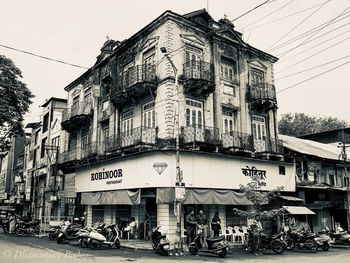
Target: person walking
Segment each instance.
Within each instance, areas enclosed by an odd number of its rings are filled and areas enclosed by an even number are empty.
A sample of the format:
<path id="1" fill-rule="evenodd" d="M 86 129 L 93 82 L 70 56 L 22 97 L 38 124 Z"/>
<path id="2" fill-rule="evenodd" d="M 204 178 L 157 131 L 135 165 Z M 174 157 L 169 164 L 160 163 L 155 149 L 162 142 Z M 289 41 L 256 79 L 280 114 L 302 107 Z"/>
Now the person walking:
<path id="1" fill-rule="evenodd" d="M 197 229 L 202 231 L 202 243 L 206 242 L 207 237 L 208 225 L 208 220 L 206 216 L 201 209 L 199 212 L 199 215 L 197 217 L 197 221 L 199 229 Z"/>
<path id="2" fill-rule="evenodd" d="M 212 217 L 211 227 L 214 232 L 214 238 L 217 237 L 219 237 L 219 233 L 221 228 L 221 221 L 219 217 L 219 213 L 217 212 L 215 212 L 213 219 Z"/>
<path id="3" fill-rule="evenodd" d="M 186 221 L 187 237 L 187 245 L 189 245 L 192 241 L 193 243 L 194 238 L 196 234 L 196 230 L 197 224 L 193 209 L 186 217 Z"/>

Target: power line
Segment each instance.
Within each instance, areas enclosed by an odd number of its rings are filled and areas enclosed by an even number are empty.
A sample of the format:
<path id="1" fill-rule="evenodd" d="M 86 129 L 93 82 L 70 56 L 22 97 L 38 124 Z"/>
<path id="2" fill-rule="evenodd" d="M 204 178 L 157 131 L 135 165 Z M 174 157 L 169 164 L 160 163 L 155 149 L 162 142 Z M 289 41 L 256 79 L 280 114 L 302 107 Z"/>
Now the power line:
<path id="1" fill-rule="evenodd" d="M 336 62 L 344 59 L 350 57 L 350 55 L 349 55 L 342 57 L 325 63 L 309 68 L 305 69 L 301 71 L 286 75 L 275 79 L 276 80 L 278 80 L 286 78 L 303 73 L 320 67 Z"/>
<path id="2" fill-rule="evenodd" d="M 287 90 L 299 85 L 316 78 L 327 73 L 339 68 L 348 64 L 350 64 L 350 61 L 348 61 L 342 64 L 332 68 L 326 71 L 320 73 L 304 80 L 296 83 L 281 90 L 276 92 L 276 93 L 280 93 Z"/>
<path id="3" fill-rule="evenodd" d="M 33 56 L 41 58 L 47 60 L 63 64 L 79 68 L 86 69 L 90 69 L 87 67 L 81 66 L 67 62 L 60 60 L 55 59 L 40 55 L 33 53 L 28 51 L 22 50 L 12 47 L 2 44 L 0 44 L 0 46 L 8 49 L 23 53 Z"/>
<path id="4" fill-rule="evenodd" d="M 285 4 L 277 9 L 276 9 L 262 17 L 263 18 L 258 19 L 244 27 L 244 28 L 248 28 L 248 27 L 257 23 L 258 22 L 259 22 L 267 17 L 268 17 L 273 14 L 279 11 L 291 3 L 295 1 L 296 0 L 291 0 Z"/>
<path id="5" fill-rule="evenodd" d="M 337 18 L 342 16 L 350 7 L 348 7 L 338 15 L 330 21 L 327 24 L 320 28 L 305 40 L 301 43 L 294 47 L 282 53 L 281 54 L 280 56 L 282 57 L 299 47 L 306 43 L 307 43 L 307 41 L 311 39 L 311 38 L 317 34 L 322 30 L 333 23 L 333 21 L 337 19 Z"/>
<path id="6" fill-rule="evenodd" d="M 232 20 L 230 21 L 233 22 L 248 14 L 262 6 L 266 4 L 271 3 L 276 1 L 278 0 L 267 0 L 265 1 L 260 4 L 256 6 L 244 13 Z"/>
<path id="7" fill-rule="evenodd" d="M 296 15 L 304 12 L 319 6 L 323 4 L 323 3 L 320 4 L 314 5 L 310 7 L 306 8 L 291 14 L 281 17 L 271 21 L 265 23 L 260 25 L 255 26 L 250 28 L 249 26 L 244 28 L 250 30 L 261 27 L 277 22 L 285 19 Z M 334 0 L 330 0 L 332 1 Z"/>
<path id="8" fill-rule="evenodd" d="M 266 50 L 269 51 L 274 45 L 278 43 L 284 38 L 292 32 L 302 24 L 309 19 L 315 14 L 329 2 L 331 0 L 327 0 L 329 1 L 324 2 L 321 6 L 314 11 L 303 19 L 303 20 L 298 23 L 291 29 L 280 38 L 269 46 Z"/>
<path id="9" fill-rule="evenodd" d="M 319 54 L 324 52 L 325 51 L 329 50 L 329 49 L 342 43 L 350 39 L 350 37 L 348 37 L 334 44 L 319 51 L 301 60 L 300 60 L 297 62 L 282 69 L 276 72 L 276 74 L 284 71 L 291 68 L 292 67 L 301 63 Z"/>

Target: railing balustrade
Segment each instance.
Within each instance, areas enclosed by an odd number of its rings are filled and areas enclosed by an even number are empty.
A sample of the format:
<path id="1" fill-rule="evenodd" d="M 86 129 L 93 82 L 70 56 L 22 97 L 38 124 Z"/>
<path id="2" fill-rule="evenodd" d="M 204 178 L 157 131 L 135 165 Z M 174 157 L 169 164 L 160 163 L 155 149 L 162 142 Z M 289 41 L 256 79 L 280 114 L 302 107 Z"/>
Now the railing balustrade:
<path id="1" fill-rule="evenodd" d="M 191 60 L 183 64 L 184 75 L 184 79 L 186 80 L 191 79 L 197 79 L 206 80 L 212 82 L 214 81 L 214 74 L 213 65 L 210 63 L 202 61 L 193 61 Z"/>
<path id="2" fill-rule="evenodd" d="M 204 142 L 210 144 L 216 145 L 220 144 L 220 140 L 219 129 L 217 128 L 200 125 L 194 125 L 187 127 L 183 127 L 182 131 L 182 135 L 184 142 L 185 143 L 200 142 Z"/>
<path id="3" fill-rule="evenodd" d="M 254 149 L 253 135 L 238 132 L 230 131 L 232 132 L 223 133 L 221 137 L 222 137 L 222 144 L 224 148 L 233 148 L 245 150 L 249 151 L 253 151 Z"/>

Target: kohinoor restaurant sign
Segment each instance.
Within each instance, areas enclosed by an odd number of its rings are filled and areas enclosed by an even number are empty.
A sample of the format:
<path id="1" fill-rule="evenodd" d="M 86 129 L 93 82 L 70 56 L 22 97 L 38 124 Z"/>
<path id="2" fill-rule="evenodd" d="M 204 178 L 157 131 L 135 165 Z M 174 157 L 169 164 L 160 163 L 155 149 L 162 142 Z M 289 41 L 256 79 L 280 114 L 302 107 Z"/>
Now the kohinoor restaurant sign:
<path id="1" fill-rule="evenodd" d="M 239 189 L 241 185 L 245 185 L 251 182 L 253 178 L 258 178 L 260 182 L 261 190 L 272 190 L 282 186 L 284 191 L 295 191 L 295 171 L 293 163 L 278 162 L 226 156 L 191 152 L 181 152 L 181 161 L 180 165 L 183 176 L 183 182 L 186 183 L 186 187 L 195 188 L 234 189 Z M 150 152 L 108 161 L 77 168 L 75 179 L 76 192 L 106 191 L 110 190 L 158 187 L 175 187 L 176 177 L 176 160 L 174 154 L 165 154 L 161 152 Z M 163 167 L 161 174 L 157 168 L 161 162 Z"/>

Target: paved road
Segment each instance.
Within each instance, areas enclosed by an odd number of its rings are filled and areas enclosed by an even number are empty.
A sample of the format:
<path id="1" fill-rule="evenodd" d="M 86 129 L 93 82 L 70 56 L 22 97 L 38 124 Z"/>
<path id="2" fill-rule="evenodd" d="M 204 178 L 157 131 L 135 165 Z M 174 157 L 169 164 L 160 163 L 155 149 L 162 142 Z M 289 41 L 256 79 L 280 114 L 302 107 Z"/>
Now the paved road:
<path id="1" fill-rule="evenodd" d="M 205 256 L 177 255 L 173 254 L 168 257 L 163 257 L 150 251 L 139 251 L 127 249 L 105 249 L 97 250 L 83 249 L 79 247 L 66 244 L 58 245 L 54 242 L 47 239 L 40 239 L 32 237 L 20 237 L 6 235 L 0 232 L 0 262 L 5 263 L 10 262 L 31 263 L 48 262 L 52 263 L 57 262 L 62 262 L 66 263 L 75 262 L 79 263 L 88 262 L 149 262 L 154 263 L 167 261 L 170 262 L 181 261 L 185 263 L 190 261 L 201 262 L 235 262 L 239 261 L 250 262 L 274 262 L 283 261 L 283 263 L 296 262 L 304 263 L 309 262 L 315 262 L 320 263 L 327 262 L 346 263 L 350 262 L 350 249 L 332 249 L 327 252 L 320 252 L 313 254 L 305 251 L 289 252 L 283 255 L 276 255 L 269 253 L 259 257 L 249 254 L 245 251 L 239 250 L 229 254 L 224 260 L 213 256 Z"/>

